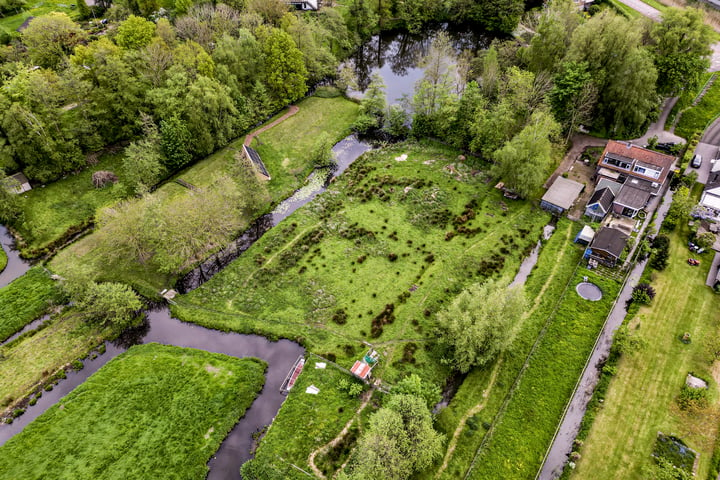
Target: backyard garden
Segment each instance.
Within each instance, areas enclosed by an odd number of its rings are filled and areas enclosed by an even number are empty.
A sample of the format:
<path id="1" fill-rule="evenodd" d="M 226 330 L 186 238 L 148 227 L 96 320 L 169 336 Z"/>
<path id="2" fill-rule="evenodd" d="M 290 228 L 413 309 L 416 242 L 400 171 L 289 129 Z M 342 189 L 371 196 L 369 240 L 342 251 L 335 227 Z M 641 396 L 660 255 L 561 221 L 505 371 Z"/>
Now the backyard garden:
<path id="1" fill-rule="evenodd" d="M 659 431 L 674 435 L 699 454 L 696 478 L 717 478 L 717 471 L 710 475 L 720 415 L 716 400 L 719 376 L 717 367 L 718 337 L 717 295 L 705 283 L 712 257 L 706 254 L 699 267 L 688 266 L 687 225 L 671 234 L 669 262 L 666 270 L 648 275 L 656 295 L 650 305 L 641 307 L 627 322 L 627 338 L 623 342 L 626 348 L 613 372 L 614 376 L 583 445 L 578 448 L 580 456 L 571 479 L 615 478 L 634 479 L 648 478 L 656 462 L 651 456 L 655 448 Z M 706 401 L 685 401 L 684 386 L 688 372 L 710 383 Z"/>

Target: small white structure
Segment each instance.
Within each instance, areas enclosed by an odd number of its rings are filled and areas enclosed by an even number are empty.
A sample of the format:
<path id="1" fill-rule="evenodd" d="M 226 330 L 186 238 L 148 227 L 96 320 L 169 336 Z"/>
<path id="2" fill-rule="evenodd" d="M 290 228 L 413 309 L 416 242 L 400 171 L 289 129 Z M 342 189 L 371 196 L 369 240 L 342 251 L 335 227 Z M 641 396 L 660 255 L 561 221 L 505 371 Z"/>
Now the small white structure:
<path id="1" fill-rule="evenodd" d="M 314 395 L 316 395 L 318 394 L 320 390 L 316 386 L 312 385 L 306 388 L 306 393 Z"/>
<path id="2" fill-rule="evenodd" d="M 586 225 L 578 234 L 575 239 L 575 243 L 579 243 L 589 245 L 592 241 L 595 235 L 595 231 L 591 227 Z"/>
<path id="3" fill-rule="evenodd" d="M 319 6 L 319 0 L 288 0 L 288 4 L 296 7 L 301 10 L 318 10 Z"/>
<path id="4" fill-rule="evenodd" d="M 325 369 L 326 367 L 326 363 L 324 362 L 316 362 L 315 365 L 315 369 Z"/>
<path id="5" fill-rule="evenodd" d="M 709 385 L 705 381 L 688 373 L 686 380 L 686 385 L 691 388 L 698 389 L 707 389 Z"/>
<path id="6" fill-rule="evenodd" d="M 27 178 L 21 171 L 12 175 L 8 176 L 4 182 L 6 188 L 12 193 L 20 194 L 28 191 L 32 189 L 29 182 Z"/>

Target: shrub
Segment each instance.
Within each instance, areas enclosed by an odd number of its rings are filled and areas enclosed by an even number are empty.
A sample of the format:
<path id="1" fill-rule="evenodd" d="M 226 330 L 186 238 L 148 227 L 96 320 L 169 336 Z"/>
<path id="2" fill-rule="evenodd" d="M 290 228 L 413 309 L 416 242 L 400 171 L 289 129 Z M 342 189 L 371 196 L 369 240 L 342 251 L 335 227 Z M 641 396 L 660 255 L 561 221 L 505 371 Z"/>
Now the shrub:
<path id="1" fill-rule="evenodd" d="M 696 236 L 695 243 L 702 248 L 706 249 L 711 247 L 715 243 L 716 237 L 712 232 L 706 232 Z"/>
<path id="2" fill-rule="evenodd" d="M 102 171 L 97 171 L 92 174 L 92 181 L 93 185 L 97 188 L 102 188 L 110 184 L 118 183 L 118 178 L 113 172 L 109 171 L 104 171 L 100 170 Z"/>
<path id="3" fill-rule="evenodd" d="M 703 388 L 692 388 L 684 384 L 677 399 L 678 406 L 683 410 L 686 410 L 694 408 L 704 408 L 708 405 L 707 394 L 707 389 Z"/>
<path id="4" fill-rule="evenodd" d="M 653 255 L 650 262 L 651 268 L 661 271 L 666 268 L 669 260 L 669 246 L 670 242 L 668 237 L 663 235 L 658 235 L 654 240 L 652 245 L 653 247 Z"/>
<path id="5" fill-rule="evenodd" d="M 646 283 L 639 283 L 633 290 L 631 298 L 631 301 L 636 303 L 648 305 L 651 303 L 654 298 L 656 293 L 653 287 Z"/>

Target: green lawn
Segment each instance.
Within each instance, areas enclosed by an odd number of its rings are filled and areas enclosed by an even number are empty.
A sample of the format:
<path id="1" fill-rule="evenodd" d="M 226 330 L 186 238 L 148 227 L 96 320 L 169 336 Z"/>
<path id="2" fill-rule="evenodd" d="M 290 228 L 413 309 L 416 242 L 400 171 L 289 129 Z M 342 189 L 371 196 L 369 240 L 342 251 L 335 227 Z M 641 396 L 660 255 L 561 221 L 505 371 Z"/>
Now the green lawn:
<path id="1" fill-rule="evenodd" d="M 308 478 L 290 465 L 293 464 L 307 471 L 312 471 L 307 461 L 310 453 L 327 443 L 338 435 L 345 425 L 355 414 L 361 403 L 360 397 L 351 397 L 337 387 L 341 378 L 353 381 L 349 375 L 331 366 L 325 369 L 315 369 L 315 362 L 322 361 L 316 357 L 308 356 L 304 370 L 263 439 L 250 465 L 242 467 L 257 476 L 258 480 L 282 480 L 292 478 Z M 314 385 L 321 391 L 316 395 L 307 394 L 305 390 L 309 385 Z M 324 474 L 332 476 L 332 471 Z"/>
<path id="2" fill-rule="evenodd" d="M 342 97 L 328 98 L 310 97 L 298 103 L 300 111 L 280 124 L 261 134 L 253 140 L 252 147 L 257 150 L 271 175 L 272 179 L 269 183 L 270 192 L 275 200 L 285 198 L 288 192 L 300 188 L 311 171 L 313 166 L 309 159 L 318 135 L 324 132 L 337 142 L 350 134 L 350 127 L 358 115 L 359 105 Z"/>
<path id="3" fill-rule="evenodd" d="M 3 341 L 43 314 L 52 306 L 62 302 L 63 296 L 58 286 L 41 267 L 34 267 L 25 274 L 6 286 L 0 289 L 0 341 Z"/>
<path id="4" fill-rule="evenodd" d="M 651 464 L 651 454 L 658 431 L 675 434 L 701 455 L 697 479 L 707 478 L 710 461 L 720 425 L 720 410 L 717 405 L 719 376 L 717 364 L 719 329 L 718 297 L 705 283 L 713 252 L 701 256 L 702 263 L 699 268 L 689 267 L 686 262 L 689 255 L 686 245 L 687 228 L 671 235 L 671 257 L 667 270 L 653 274 L 652 284 L 657 293 L 652 306 L 642 308 L 629 324 L 630 332 L 645 343 L 641 350 L 623 355 L 619 362 L 617 374 L 610 384 L 603 406 L 598 412 L 581 452 L 582 458 L 571 478 L 580 480 L 603 478 L 644 479 L 643 468 Z M 710 407 L 686 412 L 679 409 L 675 401 L 688 371 L 710 382 Z M 692 343 L 686 345 L 679 340 L 685 331 L 691 334 Z"/>
<path id="5" fill-rule="evenodd" d="M 348 368 L 363 349 L 362 340 L 382 346 L 384 359 L 378 370 L 380 376 L 391 382 L 413 371 L 422 370 L 425 379 L 441 384 L 448 372 L 422 344 L 434 338 L 434 314 L 463 287 L 491 276 L 511 277 L 539 236 L 540 229 L 550 217 L 527 202 L 505 200 L 482 175 L 474 175 L 471 167 L 455 163 L 457 152 L 435 144 L 419 145 L 404 143 L 363 156 L 326 193 L 285 220 L 214 278 L 190 294 L 178 297 L 172 312 L 183 319 L 216 329 L 252 332 L 301 340 L 313 352 L 333 355 Z M 406 153 L 407 161 L 395 160 Z"/>
<path id="6" fill-rule="evenodd" d="M 117 174 L 121 183 L 123 179 L 122 162 L 122 154 L 106 155 L 97 165 L 87 168 L 75 175 L 71 175 L 43 187 L 38 187 L 19 196 L 24 219 L 21 223 L 14 225 L 22 238 L 19 246 L 25 255 L 34 256 L 42 255 L 46 247 L 65 238 L 74 231 L 78 231 L 91 222 L 96 212 L 100 208 L 114 203 L 126 195 L 125 187 L 120 183 L 101 189 L 94 188 L 91 178 L 93 173 L 102 170 L 109 170 Z"/>
<path id="7" fill-rule="evenodd" d="M 207 462 L 215 452 L 226 435 L 252 403 L 264 384 L 265 363 L 254 358 L 240 359 L 203 351 L 156 344 L 136 346 L 110 362 L 0 448 L 0 468 L 6 478 L 107 479 L 146 478 L 204 479 L 208 471 Z"/>
<path id="8" fill-rule="evenodd" d="M 683 90 L 678 100 L 673 107 L 668 117 L 665 127 L 665 129 L 669 129 L 678 113 L 683 110 L 691 106 L 693 101 L 702 90 L 709 79 L 714 73 L 706 72 L 701 75 L 701 79 L 697 88 L 687 90 Z"/>
<path id="9" fill-rule="evenodd" d="M 35 3 L 31 0 L 26 4 L 26 9 L 15 15 L 7 16 L 0 19 L 0 31 L 4 31 L 11 34 L 15 34 L 18 27 L 22 25 L 27 18 L 31 16 L 35 17 L 53 12 L 62 12 L 66 13 L 72 18 L 77 17 L 77 10 L 69 7 L 72 2 L 65 3 L 55 0 L 44 0 Z"/>
<path id="10" fill-rule="evenodd" d="M 579 226 L 567 220 L 560 220 L 555 233 L 543 246 L 537 263 L 525 286 L 526 293 L 531 303 L 524 319 L 522 328 L 511 353 L 502 357 L 495 365 L 482 369 L 475 369 L 470 372 L 447 408 L 441 411 L 438 417 L 437 428 L 451 438 L 457 434 L 457 440 L 449 443 L 450 452 L 446 452 L 443 462 L 438 462 L 434 468 L 425 472 L 422 479 L 439 478 L 450 480 L 464 477 L 491 423 L 497 414 L 506 396 L 519 373 L 525 360 L 543 325 L 555 307 L 565 287 L 572 277 L 579 258 L 578 249 L 570 243 Z"/>
<path id="11" fill-rule="evenodd" d="M 498 417 L 490 438 L 482 448 L 469 478 L 476 479 L 499 478 L 533 478 L 539 468 L 579 377 L 618 292 L 620 285 L 614 280 L 610 280 L 594 272 L 583 269 L 576 272 L 557 309 L 548 320 L 546 332 L 529 360 L 529 365 L 517 385 L 504 412 Z M 603 299 L 592 303 L 581 298 L 575 291 L 575 285 L 583 280 L 584 275 L 603 290 Z M 600 476 L 594 478 L 621 478 Z"/>
<path id="12" fill-rule="evenodd" d="M 690 108 L 684 112 L 675 130 L 675 134 L 688 139 L 696 132 L 702 132 L 714 118 L 715 119 L 720 111 L 720 81 L 716 81 L 707 92 L 697 106 Z"/>
<path id="13" fill-rule="evenodd" d="M 47 380 L 57 371 L 79 358 L 85 357 L 90 350 L 100 344 L 109 333 L 90 328 L 81 318 L 70 311 L 66 311 L 50 321 L 42 328 L 0 347 L 1 366 L 0 371 L 0 408 L 6 407 L 30 394 L 40 382 Z"/>
<path id="14" fill-rule="evenodd" d="M 349 127 L 357 114 L 358 105 L 344 98 L 323 99 L 312 97 L 298 103 L 300 111 L 291 118 L 262 134 L 262 141 L 266 144 L 284 144 L 292 139 L 294 147 L 286 152 L 292 160 L 284 162 L 271 155 L 263 157 L 273 179 L 267 185 L 270 195 L 259 209 L 264 212 L 269 211 L 272 204 L 289 196 L 295 189 L 300 187 L 312 167 L 308 159 L 313 143 L 309 140 L 302 141 L 295 139 L 295 135 L 308 139 L 312 138 L 318 129 L 325 130 L 339 140 L 348 133 Z M 102 231 L 84 237 L 59 253 L 51 263 L 51 268 L 61 273 L 77 263 L 88 265 L 95 273 L 97 279 L 109 281 L 120 281 L 131 284 L 144 295 L 153 296 L 155 292 L 172 285 L 176 279 L 173 275 L 161 273 L 152 262 L 141 263 L 127 258 L 109 262 L 107 253 L 101 246 Z M 231 174 L 235 155 L 240 151 L 243 139 L 238 139 L 225 148 L 202 160 L 174 176 L 202 189 L 208 188 L 221 173 Z M 184 200 L 193 192 L 173 182 L 167 182 L 151 195 L 156 202 L 153 208 L 170 210 L 176 202 Z M 246 228 L 253 218 L 237 218 L 238 233 Z M 242 190 L 243 186 L 239 184 L 238 189 Z"/>

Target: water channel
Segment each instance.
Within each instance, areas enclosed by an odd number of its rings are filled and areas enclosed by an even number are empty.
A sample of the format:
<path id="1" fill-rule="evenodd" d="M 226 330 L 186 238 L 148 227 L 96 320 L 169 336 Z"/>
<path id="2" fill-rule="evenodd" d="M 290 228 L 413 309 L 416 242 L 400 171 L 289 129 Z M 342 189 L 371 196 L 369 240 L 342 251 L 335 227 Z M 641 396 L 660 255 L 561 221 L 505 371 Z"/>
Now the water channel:
<path id="1" fill-rule="evenodd" d="M 240 479 L 239 467 L 251 457 L 252 433 L 272 422 L 284 399 L 279 388 L 287 372 L 304 349 L 296 344 L 287 340 L 272 342 L 261 336 L 226 333 L 182 322 L 171 317 L 167 307 L 148 312 L 146 323 L 113 343 L 106 343 L 106 352 L 96 358 L 86 359 L 83 370 L 71 372 L 49 392 L 44 392 L 41 398 L 13 423 L 0 425 L 0 446 L 17 433 L 110 360 L 123 352 L 133 344 L 153 342 L 200 349 L 240 357 L 253 356 L 268 362 L 265 386 L 255 402 L 226 438 L 209 463 L 209 479 Z M 383 77 L 389 103 L 412 93 L 415 83 L 423 74 L 417 63 L 439 31 L 447 30 L 457 52 L 467 49 L 475 50 L 486 47 L 493 38 L 467 29 L 456 30 L 446 26 L 441 26 L 418 35 L 394 32 L 375 36 L 360 49 L 351 61 L 356 70 L 361 92 L 367 88 L 371 74 L 377 72 Z M 313 172 L 306 185 L 280 204 L 273 211 L 257 220 L 250 228 L 227 247 L 209 258 L 179 281 L 176 287 L 180 292 L 187 292 L 207 281 L 246 250 L 265 233 L 325 190 L 334 176 L 340 175 L 355 159 L 370 149 L 370 145 L 351 136 L 333 146 L 337 167 L 331 172 Z M 12 248 L 12 236 L 0 225 L 0 241 L 9 258 L 8 266 L 0 275 L 0 288 L 28 271 L 29 267 Z M 35 328 L 44 320 L 39 319 L 23 331 Z"/>

